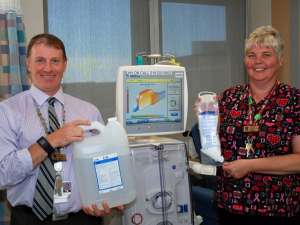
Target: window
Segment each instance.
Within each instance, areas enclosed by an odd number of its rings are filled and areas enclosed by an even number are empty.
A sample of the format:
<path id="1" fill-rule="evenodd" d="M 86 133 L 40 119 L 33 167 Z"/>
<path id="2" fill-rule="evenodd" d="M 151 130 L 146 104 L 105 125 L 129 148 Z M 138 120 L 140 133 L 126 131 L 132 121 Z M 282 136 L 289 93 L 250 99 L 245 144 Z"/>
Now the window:
<path id="1" fill-rule="evenodd" d="M 245 77 L 243 59 L 243 50 L 245 35 L 245 1 L 223 0 L 162 0 L 161 5 L 161 24 L 160 29 L 162 52 L 172 54 L 176 56 L 178 61 L 186 68 L 187 74 L 189 93 L 189 110 L 191 110 L 197 96 L 200 91 L 213 91 L 220 93 L 226 88 L 245 81 Z M 193 122 L 194 118 L 191 112 L 188 119 L 189 127 Z"/>
<path id="2" fill-rule="evenodd" d="M 209 42 L 213 43 L 226 41 L 226 18 L 225 11 L 226 9 L 224 5 L 216 5 L 196 4 L 182 3 L 162 2 L 162 26 L 163 30 L 162 34 L 163 52 L 169 52 L 179 57 L 196 54 L 200 51 L 198 44 L 199 45 L 204 42 Z"/>
<path id="3" fill-rule="evenodd" d="M 64 83 L 89 82 L 93 81 L 100 82 L 114 82 L 115 76 L 118 66 L 131 64 L 131 29 L 130 6 L 130 0 L 63 0 L 47 0 L 48 27 L 48 31 L 56 35 L 63 40 L 66 48 L 68 59 L 68 67 L 64 79 Z"/>

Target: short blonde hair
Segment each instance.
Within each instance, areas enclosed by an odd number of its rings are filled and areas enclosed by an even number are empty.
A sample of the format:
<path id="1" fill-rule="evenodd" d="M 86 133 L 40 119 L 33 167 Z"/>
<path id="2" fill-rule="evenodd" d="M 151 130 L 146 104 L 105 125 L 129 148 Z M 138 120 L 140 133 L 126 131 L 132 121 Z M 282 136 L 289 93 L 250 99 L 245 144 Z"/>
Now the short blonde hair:
<path id="1" fill-rule="evenodd" d="M 262 26 L 255 29 L 249 36 L 246 40 L 245 43 L 245 53 L 247 53 L 252 46 L 256 44 L 272 48 L 274 49 L 278 58 L 281 58 L 283 53 L 284 45 L 283 41 L 279 33 L 276 29 L 269 25 L 265 26 Z"/>

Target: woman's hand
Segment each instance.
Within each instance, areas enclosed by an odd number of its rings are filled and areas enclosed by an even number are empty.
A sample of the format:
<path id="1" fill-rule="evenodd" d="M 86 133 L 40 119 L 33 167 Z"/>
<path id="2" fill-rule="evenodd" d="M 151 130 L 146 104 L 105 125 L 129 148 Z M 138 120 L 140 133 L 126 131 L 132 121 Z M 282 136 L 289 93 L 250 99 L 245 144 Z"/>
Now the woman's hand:
<path id="1" fill-rule="evenodd" d="M 205 111 L 207 110 L 212 111 L 216 111 L 216 110 L 214 102 L 209 103 L 205 103 L 202 99 L 202 96 L 198 95 L 198 96 L 193 106 L 193 110 L 195 114 L 197 117 L 198 119 L 198 115 L 200 111 L 200 108 L 205 109 Z M 214 95 L 212 99 L 215 101 L 218 101 L 219 96 L 218 95 Z M 201 105 L 202 103 L 202 107 Z"/>
<path id="2" fill-rule="evenodd" d="M 241 159 L 237 160 L 229 162 L 224 162 L 223 167 L 223 169 L 227 177 L 232 177 L 237 179 L 241 178 L 245 176 L 251 172 L 251 160 L 247 159 Z"/>
<path id="3" fill-rule="evenodd" d="M 201 102 L 201 98 L 202 97 L 198 96 L 193 106 L 193 111 L 197 118 L 198 119 L 199 110 Z"/>

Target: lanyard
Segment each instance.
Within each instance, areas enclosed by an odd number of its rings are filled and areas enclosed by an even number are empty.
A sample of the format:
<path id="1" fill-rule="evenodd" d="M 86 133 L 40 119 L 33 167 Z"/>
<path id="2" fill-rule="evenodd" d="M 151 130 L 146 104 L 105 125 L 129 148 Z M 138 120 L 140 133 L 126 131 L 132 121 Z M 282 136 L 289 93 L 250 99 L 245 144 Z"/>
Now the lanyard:
<path id="1" fill-rule="evenodd" d="M 268 95 L 266 96 L 262 106 L 258 113 L 255 114 L 253 108 L 253 99 L 250 88 L 249 87 L 248 96 L 248 116 L 249 120 L 248 125 L 243 127 L 243 132 L 249 133 L 250 132 L 257 132 L 259 131 L 259 127 L 258 123 L 262 117 L 263 114 L 266 107 L 269 103 L 271 96 L 275 94 L 274 93 L 277 87 L 278 87 L 280 83 L 277 79 L 274 85 Z"/>
<path id="2" fill-rule="evenodd" d="M 36 111 L 43 128 L 44 128 L 45 134 L 49 134 L 49 130 L 47 126 L 46 121 L 42 114 L 40 108 L 34 98 L 33 100 L 35 105 Z M 56 151 L 53 153 L 52 153 L 51 157 L 55 162 L 66 161 L 66 155 L 60 153 L 60 148 L 56 148 Z M 64 105 L 62 105 L 62 127 L 65 124 L 66 116 Z M 56 164 L 61 166 L 63 164 L 59 163 L 61 164 L 56 163 Z"/>
<path id="3" fill-rule="evenodd" d="M 45 118 L 44 118 L 38 105 L 35 99 L 33 98 L 34 103 L 35 105 L 36 111 L 43 128 L 45 132 L 45 134 L 49 134 L 49 130 L 47 125 L 46 122 Z M 62 125 L 60 126 L 63 126 L 65 124 L 66 116 L 64 105 L 62 105 Z"/>

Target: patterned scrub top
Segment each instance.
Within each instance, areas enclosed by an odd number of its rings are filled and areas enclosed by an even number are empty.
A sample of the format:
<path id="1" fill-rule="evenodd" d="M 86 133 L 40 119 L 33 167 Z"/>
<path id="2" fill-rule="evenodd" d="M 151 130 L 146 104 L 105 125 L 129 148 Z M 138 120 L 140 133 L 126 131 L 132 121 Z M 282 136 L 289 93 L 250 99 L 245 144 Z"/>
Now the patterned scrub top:
<path id="1" fill-rule="evenodd" d="M 258 122 L 259 128 L 259 132 L 253 133 L 243 133 L 243 126 L 247 124 L 249 120 L 248 115 L 248 109 L 249 85 L 241 85 L 225 90 L 219 101 L 220 113 L 220 140 L 225 161 L 231 161 L 239 159 L 271 157 L 277 155 L 283 155 L 292 153 L 292 148 L 291 143 L 293 136 L 300 135 L 300 90 L 291 87 L 285 84 L 279 83 L 275 88 L 273 92 L 268 96 L 267 105 L 264 99 L 256 104 L 253 100 L 252 109 L 253 113 L 257 113 L 264 107 L 261 113 L 262 117 Z M 231 177 L 226 177 L 221 167 L 220 167 L 217 174 L 218 186 L 216 194 L 217 204 L 219 208 L 223 208 L 232 213 L 265 216 L 293 216 L 299 211 L 300 201 L 300 174 L 278 175 L 274 175 L 258 173 L 251 173 L 240 179 L 235 179 Z M 247 138 L 251 140 L 254 151 L 247 156 L 247 152 L 245 146 Z"/>

